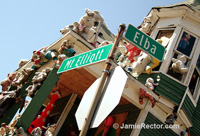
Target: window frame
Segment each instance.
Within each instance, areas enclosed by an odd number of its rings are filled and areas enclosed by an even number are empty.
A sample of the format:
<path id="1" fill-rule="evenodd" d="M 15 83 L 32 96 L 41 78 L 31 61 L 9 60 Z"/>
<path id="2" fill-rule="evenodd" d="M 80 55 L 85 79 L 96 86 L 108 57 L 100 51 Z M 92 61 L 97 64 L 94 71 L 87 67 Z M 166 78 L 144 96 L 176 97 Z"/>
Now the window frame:
<path id="1" fill-rule="evenodd" d="M 176 29 L 176 27 L 172 26 L 174 27 L 169 27 L 157 28 L 153 31 L 155 32 L 152 32 L 151 38 L 155 40 L 160 39 L 158 37 L 160 32 L 163 31 L 168 31 L 166 30 L 172 31 L 173 31 L 173 32 L 170 38 L 169 39 L 168 44 L 167 42 L 166 46 L 162 46 L 165 47 L 165 54 L 163 55 L 165 55 L 168 49 L 168 45 L 170 44 L 171 40 L 171 39 L 173 36 Z M 162 63 L 161 61 L 160 64 L 160 65 L 158 70 L 152 70 L 152 73 L 157 73 L 155 72 L 161 71 Z"/>
<path id="2" fill-rule="evenodd" d="M 198 75 L 197 79 L 194 90 L 193 95 L 192 93 L 189 88 L 189 91 L 196 103 L 198 101 L 200 94 L 200 72 L 197 67 L 198 66 L 196 66 L 194 70 L 195 72 L 195 69 L 196 69 L 199 76 Z M 192 77 L 191 76 L 191 78 L 192 78 Z M 190 81 L 191 81 L 191 80 L 190 79 Z"/>
<path id="3" fill-rule="evenodd" d="M 186 81 L 187 79 L 190 75 L 190 71 L 193 63 L 192 59 L 195 54 L 195 51 L 198 45 L 199 41 L 199 37 L 193 33 L 189 31 L 182 27 L 179 27 L 182 29 L 178 32 L 180 33 L 176 36 L 178 37 L 173 50 L 171 59 L 171 61 L 173 57 L 176 53 L 177 55 L 180 54 L 185 54 L 181 52 L 177 50 L 177 49 L 182 38 L 184 32 L 188 33 L 189 34 L 193 37 L 195 38 L 195 39 L 192 49 L 190 53 L 190 56 L 187 56 L 185 53 L 186 59 L 187 57 L 187 61 L 185 65 L 187 68 L 188 66 L 188 72 L 187 72 L 183 74 L 182 73 L 182 77 L 181 80 L 180 80 L 169 74 L 168 75 L 174 79 L 176 79 L 176 81 L 178 81 L 185 85 L 186 85 Z M 169 63 L 168 70 L 166 72 L 167 74 L 171 65 L 170 64 L 172 61 Z M 196 67 L 196 64 L 195 65 Z"/>
<path id="4" fill-rule="evenodd" d="M 200 56 L 200 37 L 197 38 L 196 48 L 194 54 L 192 62 L 191 60 L 191 65 L 192 65 L 194 66 L 189 68 L 191 68 L 190 71 L 191 71 L 190 74 L 191 74 L 190 76 L 188 73 L 187 78 L 189 78 L 188 84 L 187 82 L 185 83 L 188 87 L 188 91 L 190 95 L 196 103 L 197 103 L 200 97 L 200 69 L 198 69 L 197 64 L 198 59 Z M 195 86 L 193 94 L 192 93 L 189 88 L 190 82 L 192 78 L 192 76 L 195 70 L 196 70 L 198 75 L 199 75 L 197 80 Z"/>
<path id="5" fill-rule="evenodd" d="M 176 52 L 178 54 L 182 54 L 186 55 L 186 58 L 189 60 L 191 60 L 192 56 L 194 55 L 195 49 L 197 46 L 198 41 L 198 37 L 196 35 L 189 31 L 183 28 L 182 28 L 178 37 L 178 39 L 174 48 L 174 52 Z M 189 56 L 188 57 L 187 55 L 183 53 L 178 50 L 177 49 L 182 38 L 184 32 L 188 33 L 189 34 L 195 38 L 195 42 L 194 43 L 191 51 Z"/>

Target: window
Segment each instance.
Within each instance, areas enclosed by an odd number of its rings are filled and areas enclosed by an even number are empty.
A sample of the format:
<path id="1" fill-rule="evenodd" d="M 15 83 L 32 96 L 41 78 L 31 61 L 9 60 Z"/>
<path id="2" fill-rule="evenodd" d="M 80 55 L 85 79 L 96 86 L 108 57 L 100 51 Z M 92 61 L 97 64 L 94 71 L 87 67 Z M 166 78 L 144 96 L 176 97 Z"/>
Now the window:
<path id="1" fill-rule="evenodd" d="M 196 86 L 199 81 L 199 75 L 196 68 L 195 69 L 192 75 L 189 86 L 189 89 L 192 95 L 194 94 L 195 88 L 198 86 Z"/>
<path id="2" fill-rule="evenodd" d="M 187 73 L 187 70 L 183 71 L 182 71 L 178 68 L 179 66 L 177 65 L 181 64 L 177 61 L 179 61 L 179 57 L 177 57 L 182 55 L 183 54 L 174 53 L 172 60 L 167 73 L 168 74 L 177 79 L 180 81 L 184 81 L 183 80 L 185 76 L 185 73 Z M 181 66 L 187 69 L 188 67 L 187 68 L 188 63 L 189 63 L 187 59 L 185 59 L 184 66 Z"/>
<path id="3" fill-rule="evenodd" d="M 168 28 L 164 29 L 160 29 L 156 36 L 155 40 L 160 39 L 162 40 L 162 47 L 163 45 L 166 49 L 167 47 L 169 42 L 171 37 L 172 37 L 172 36 L 174 32 L 174 28 Z M 154 62 L 153 71 L 159 71 L 160 67 L 162 63 L 161 61 L 158 65 L 154 65 L 156 64 Z"/>
<path id="4" fill-rule="evenodd" d="M 199 55 L 196 65 L 198 72 L 200 72 L 200 55 Z"/>
<path id="5" fill-rule="evenodd" d="M 174 30 L 175 29 L 170 29 L 166 30 L 160 30 L 157 35 L 156 40 L 159 39 L 163 40 L 162 41 L 162 45 L 165 47 L 167 47 L 167 46 L 169 42 L 171 37 L 172 37 Z"/>
<path id="6" fill-rule="evenodd" d="M 189 89 L 191 93 L 192 94 L 194 99 L 197 101 L 198 97 L 199 97 L 200 89 L 200 55 L 199 55 L 196 65 L 195 69 L 192 75 L 189 85 Z"/>
<path id="7" fill-rule="evenodd" d="M 184 30 L 182 30 L 178 39 L 177 43 L 173 52 L 173 55 L 172 60 L 167 73 L 173 77 L 177 79 L 182 82 L 184 82 L 186 77 L 187 77 L 188 70 L 190 66 L 194 50 L 195 50 L 196 45 L 197 37 L 188 32 Z M 181 58 L 185 58 L 180 60 L 182 60 L 182 63 L 177 63 L 177 59 L 178 60 Z M 200 68 L 200 64 L 199 62 L 199 66 Z M 195 74 L 194 76 L 197 74 L 193 73 Z M 183 57 L 180 57 L 181 56 Z"/>
<path id="8" fill-rule="evenodd" d="M 178 44 L 177 51 L 178 51 L 182 53 L 189 57 L 191 56 L 191 53 L 196 40 L 196 38 L 187 32 L 184 31 L 181 36 L 181 38 Z"/>

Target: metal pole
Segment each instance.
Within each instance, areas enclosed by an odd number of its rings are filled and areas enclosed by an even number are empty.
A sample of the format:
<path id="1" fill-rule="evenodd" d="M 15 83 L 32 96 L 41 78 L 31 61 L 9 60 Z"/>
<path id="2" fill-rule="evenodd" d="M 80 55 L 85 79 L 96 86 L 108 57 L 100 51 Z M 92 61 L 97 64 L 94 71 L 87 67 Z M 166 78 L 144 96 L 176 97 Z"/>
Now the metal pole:
<path id="1" fill-rule="evenodd" d="M 105 83 L 107 76 L 108 78 L 109 72 L 111 65 L 110 61 L 114 59 L 113 54 L 116 50 L 120 40 L 121 40 L 121 38 L 126 26 L 124 25 L 126 24 L 121 24 L 117 35 L 113 44 L 113 46 L 108 56 L 108 60 L 107 58 L 106 63 L 100 79 L 99 83 L 97 87 L 97 89 L 91 104 L 88 112 L 83 125 L 80 133 L 79 136 L 86 136 L 87 132 L 89 128 L 90 122 L 91 124 L 92 118 L 93 116 L 97 105 L 99 101 L 101 96 L 101 92 Z"/>

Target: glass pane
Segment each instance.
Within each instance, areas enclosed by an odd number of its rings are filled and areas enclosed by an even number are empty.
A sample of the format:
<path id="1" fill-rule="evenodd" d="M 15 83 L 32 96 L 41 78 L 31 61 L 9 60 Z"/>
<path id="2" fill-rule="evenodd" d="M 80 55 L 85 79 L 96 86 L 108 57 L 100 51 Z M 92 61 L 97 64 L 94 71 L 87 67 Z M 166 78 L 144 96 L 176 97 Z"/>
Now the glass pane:
<path id="1" fill-rule="evenodd" d="M 194 94 L 194 92 L 197 88 L 195 87 L 198 87 L 199 81 L 199 75 L 196 69 L 196 67 L 194 71 L 195 72 L 193 72 L 191 80 L 190 79 L 189 89 L 192 95 Z"/>
<path id="2" fill-rule="evenodd" d="M 162 41 L 162 45 L 165 47 L 167 47 L 168 44 L 170 39 L 173 34 L 174 30 L 160 30 L 156 38 L 157 39 L 161 39 Z"/>
<path id="3" fill-rule="evenodd" d="M 184 32 L 178 45 L 178 46 L 177 50 L 182 53 L 188 56 L 189 58 L 190 55 L 195 42 L 196 38 L 190 35 L 189 33 L 185 32 Z"/>
<path id="4" fill-rule="evenodd" d="M 200 71 L 200 55 L 199 55 L 196 65 L 198 69 L 199 73 Z"/>
<path id="5" fill-rule="evenodd" d="M 199 77 L 198 80 L 195 90 L 193 94 L 193 98 L 194 96 L 195 100 L 199 91 L 200 85 Z"/>
<path id="6" fill-rule="evenodd" d="M 161 39 L 163 37 L 171 38 L 171 37 L 173 34 L 174 30 L 160 30 L 156 38 L 157 39 Z"/>

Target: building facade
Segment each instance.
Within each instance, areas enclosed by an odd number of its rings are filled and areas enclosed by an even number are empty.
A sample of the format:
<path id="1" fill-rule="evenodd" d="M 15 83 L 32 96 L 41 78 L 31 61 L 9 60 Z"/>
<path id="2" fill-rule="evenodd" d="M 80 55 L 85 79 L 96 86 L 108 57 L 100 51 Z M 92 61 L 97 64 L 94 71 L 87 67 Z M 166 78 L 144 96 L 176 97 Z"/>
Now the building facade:
<path id="1" fill-rule="evenodd" d="M 153 67 L 151 72 L 143 70 L 142 73 L 135 76 L 133 72 L 129 70 L 132 64 L 126 65 L 123 68 L 128 77 L 120 102 L 110 113 L 108 117 L 112 117 L 113 122 L 106 135 L 117 135 L 122 136 L 129 135 L 133 136 L 158 135 L 189 135 L 198 136 L 200 133 L 199 117 L 200 105 L 199 99 L 200 91 L 200 81 L 199 77 L 200 71 L 200 20 L 199 1 L 187 1 L 182 3 L 174 5 L 159 7 L 153 7 L 138 28 L 140 30 L 148 35 L 155 40 L 160 39 L 165 50 L 163 60 Z M 33 79 L 37 72 L 41 72 L 48 67 L 52 69 L 44 79 L 39 87 L 37 86 L 36 92 L 16 123 L 16 126 L 21 127 L 27 131 L 37 114 L 46 108 L 51 99 L 51 93 L 57 90 L 61 92 L 61 97 L 57 100 L 46 121 L 46 125 L 58 124 L 53 134 L 61 136 L 78 135 L 79 131 L 75 115 L 84 94 L 97 78 L 99 78 L 104 68 L 105 62 L 101 62 L 97 63 L 58 74 L 58 67 L 55 66 L 55 61 L 53 55 L 48 61 L 38 66 L 35 62 L 30 61 L 16 71 L 21 72 L 27 68 L 33 68 L 32 72 L 26 81 L 16 87 L 20 90 L 19 94 L 23 100 L 28 94 L 26 90 L 30 85 L 34 85 L 40 81 L 34 83 Z M 79 30 L 66 28 L 65 29 L 62 37 L 44 49 L 51 52 L 51 56 L 55 50 L 57 54 L 65 54 L 67 58 L 98 48 L 98 46 L 109 41 L 113 42 L 116 38 L 103 22 L 100 16 L 96 21 L 94 27 L 96 32 L 91 43 L 90 33 L 94 30 L 89 29 L 87 35 Z M 0 122 L 9 124 L 12 119 L 22 104 L 22 100 L 18 103 L 16 103 L 6 111 Z M 106 129 L 106 124 L 103 120 L 102 123 L 96 128 L 89 129 L 87 135 L 102 135 Z M 117 57 L 121 49 L 117 49 L 116 55 L 116 60 L 112 61 L 112 68 L 118 66 L 120 61 Z M 146 84 L 148 77 L 154 80 L 153 90 Z M 92 11 L 86 11 L 87 15 L 91 17 Z M 12 84 L 9 90 L 17 89 Z M 126 41 L 119 43 L 124 44 L 130 42 L 123 38 Z M 155 63 L 151 58 L 148 64 Z M 180 56 L 184 56 L 184 60 L 179 59 Z M 62 46 L 67 46 L 59 52 Z M 166 128 L 166 124 L 170 124 L 170 127 Z M 67 42 L 69 45 L 62 45 Z M 141 59 L 138 58 L 134 63 Z M 111 103 L 113 98 L 111 97 Z M 146 93 L 142 96 L 145 91 Z M 43 48 L 40 51 L 42 52 Z"/>

